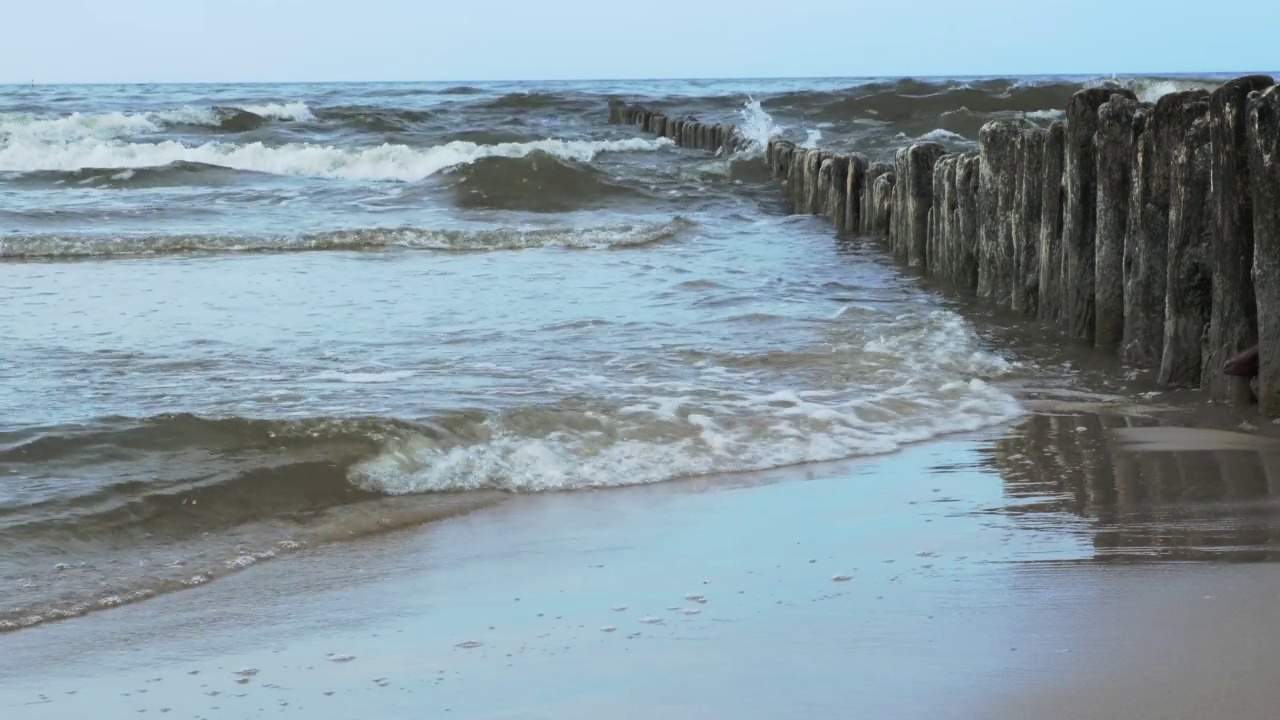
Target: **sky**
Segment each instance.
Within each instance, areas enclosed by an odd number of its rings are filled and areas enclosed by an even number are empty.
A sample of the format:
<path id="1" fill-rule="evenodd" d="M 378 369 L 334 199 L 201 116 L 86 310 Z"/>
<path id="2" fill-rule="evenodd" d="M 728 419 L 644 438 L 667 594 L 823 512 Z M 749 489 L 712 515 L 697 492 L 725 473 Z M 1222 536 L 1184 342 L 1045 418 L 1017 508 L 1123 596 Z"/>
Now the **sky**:
<path id="1" fill-rule="evenodd" d="M 1277 71 L 1280 61 L 1272 36 L 1280 23 L 1280 1 L 1094 0 L 738 0 L 265 0 L 0 0 L 0 83 L 143 82 L 436 81 L 665 78 L 932 76 Z"/>

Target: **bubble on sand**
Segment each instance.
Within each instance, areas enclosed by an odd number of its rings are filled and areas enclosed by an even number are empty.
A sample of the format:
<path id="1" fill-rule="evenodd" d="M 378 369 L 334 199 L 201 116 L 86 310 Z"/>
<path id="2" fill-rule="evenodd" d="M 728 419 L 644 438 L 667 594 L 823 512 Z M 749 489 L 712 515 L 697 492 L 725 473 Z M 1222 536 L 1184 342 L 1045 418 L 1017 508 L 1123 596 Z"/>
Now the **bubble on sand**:
<path id="1" fill-rule="evenodd" d="M 701 613 L 701 609 L 691 608 L 681 610 L 683 614 L 691 616 L 696 615 Z"/>
<path id="2" fill-rule="evenodd" d="M 852 576 L 845 574 L 839 574 L 832 577 L 832 581 L 837 582 L 847 582 L 852 580 Z"/>
<path id="3" fill-rule="evenodd" d="M 259 670 L 255 668 L 242 668 L 234 673 L 243 677 L 249 677 L 256 676 L 259 672 Z"/>
<path id="4" fill-rule="evenodd" d="M 326 656 L 331 662 L 340 663 L 344 663 L 349 662 L 355 659 L 355 656 L 342 654 L 334 654 L 332 653 Z"/>
<path id="5" fill-rule="evenodd" d="M 614 626 L 606 626 L 601 628 L 601 632 L 611 633 L 616 631 L 618 629 Z"/>
<path id="6" fill-rule="evenodd" d="M 661 618 L 653 616 L 645 616 L 638 621 L 645 624 L 663 624 L 665 621 Z"/>
<path id="7" fill-rule="evenodd" d="M 685 599 L 694 602 L 701 604 L 705 604 L 707 602 L 707 598 L 705 596 L 697 594 L 690 594 L 685 596 Z"/>
<path id="8" fill-rule="evenodd" d="M 478 641 L 466 641 L 456 645 L 455 647 L 463 649 L 473 649 L 478 648 L 483 646 L 483 643 Z"/>
<path id="9" fill-rule="evenodd" d="M 625 605 L 616 605 L 611 608 L 614 612 L 622 612 L 627 610 L 629 608 Z"/>

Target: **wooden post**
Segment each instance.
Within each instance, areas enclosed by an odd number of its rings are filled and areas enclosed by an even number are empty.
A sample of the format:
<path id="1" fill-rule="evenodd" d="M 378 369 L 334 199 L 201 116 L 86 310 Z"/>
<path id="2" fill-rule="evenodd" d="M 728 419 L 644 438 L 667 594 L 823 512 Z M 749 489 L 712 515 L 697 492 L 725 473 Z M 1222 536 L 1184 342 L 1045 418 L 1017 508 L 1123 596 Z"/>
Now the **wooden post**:
<path id="1" fill-rule="evenodd" d="M 862 193 L 862 206 L 860 210 L 860 218 L 859 233 L 865 235 L 883 234 L 875 228 L 873 220 L 876 213 L 876 204 L 874 200 L 875 183 L 882 176 L 894 170 L 891 165 L 881 162 L 876 162 L 868 166 L 864 175 L 864 189 Z"/>
<path id="2" fill-rule="evenodd" d="M 981 159 L 978 153 L 970 152 L 961 155 L 956 168 L 956 203 L 957 249 L 958 256 L 955 279 L 958 288 L 968 293 L 976 293 L 978 285 L 979 204 Z"/>
<path id="3" fill-rule="evenodd" d="M 939 158 L 946 154 L 945 148 L 939 143 L 914 143 L 906 149 L 907 175 L 903 184 L 906 190 L 901 194 L 906 204 L 903 208 L 905 255 L 909 266 L 924 269 L 926 264 L 930 209 L 933 204 L 933 175 L 934 167 Z"/>
<path id="4" fill-rule="evenodd" d="M 1007 307 L 1011 305 L 1014 262 L 1013 253 L 1013 235 L 1015 191 L 1017 184 L 1017 139 L 1029 125 L 1022 120 L 995 120 L 985 124 L 979 132 L 980 155 L 978 275 L 978 295 L 996 302 L 998 306 Z"/>
<path id="5" fill-rule="evenodd" d="M 1198 387 L 1201 383 L 1203 356 L 1202 342 L 1211 314 L 1212 261 L 1210 247 L 1205 236 L 1208 217 L 1206 202 L 1210 181 L 1210 142 L 1209 123 L 1207 117 L 1195 120 L 1181 142 L 1176 145 L 1171 166 L 1169 232 L 1166 305 L 1162 357 L 1158 380 L 1162 385 Z"/>
<path id="6" fill-rule="evenodd" d="M 1065 207 L 1063 233 L 1065 252 L 1065 316 L 1068 333 L 1072 338 L 1093 339 L 1095 332 L 1095 255 L 1097 190 L 1095 166 L 1094 137 L 1098 123 L 1098 108 L 1115 95 L 1136 99 L 1132 92 L 1124 89 L 1090 89 L 1076 92 L 1071 98 L 1067 107 L 1064 167 Z"/>
<path id="7" fill-rule="evenodd" d="M 1257 344 L 1257 307 L 1252 277 L 1254 241 L 1253 207 L 1250 188 L 1245 116 L 1249 93 L 1275 85 L 1270 76 L 1246 76 L 1229 81 L 1212 93 L 1209 102 L 1209 121 L 1212 150 L 1211 178 L 1213 218 L 1212 236 L 1213 280 L 1213 305 L 1206 365 L 1203 369 L 1202 384 L 1215 400 L 1245 405 L 1253 400 L 1247 379 L 1224 373 L 1223 365 L 1227 359 Z"/>
<path id="8" fill-rule="evenodd" d="M 802 199 L 801 208 L 802 213 L 811 215 L 819 213 L 818 177 L 824 154 L 822 150 L 814 148 L 806 151 L 805 156 L 804 176 L 805 180 L 804 194 Z"/>
<path id="9" fill-rule="evenodd" d="M 1145 126 L 1136 141 L 1125 249 L 1124 333 L 1121 350 L 1123 360 L 1139 366 L 1158 369 L 1162 362 L 1169 252 L 1170 185 L 1175 151 L 1183 145 L 1194 120 L 1208 115 L 1207 91 L 1196 90 L 1163 95 L 1147 113 Z"/>
<path id="10" fill-rule="evenodd" d="M 1063 178 L 1065 135 L 1065 123 L 1060 121 L 1051 124 L 1045 137 L 1043 161 L 1041 196 L 1041 222 L 1038 241 L 1038 269 L 1039 273 L 1037 315 L 1040 320 L 1055 323 L 1061 322 L 1063 303 L 1063 252 L 1062 240 L 1064 197 Z"/>
<path id="11" fill-rule="evenodd" d="M 906 179 L 909 174 L 907 154 L 907 148 L 900 148 L 895 152 L 894 165 L 894 175 L 895 179 L 890 200 L 890 208 L 888 228 L 888 235 L 893 255 L 896 259 L 905 262 L 907 257 L 907 232 L 905 220 L 907 216 L 905 194 L 908 183 Z"/>
<path id="12" fill-rule="evenodd" d="M 1011 301 L 1013 311 L 1033 316 L 1037 313 L 1039 290 L 1039 239 L 1041 226 L 1043 175 L 1046 135 L 1044 130 L 1032 127 L 1024 129 L 1018 137 L 1018 163 L 1013 222 L 1014 270 Z"/>
<path id="13" fill-rule="evenodd" d="M 824 153 L 820 161 L 817 181 L 813 203 L 813 214 L 825 217 L 829 214 L 829 204 L 831 196 L 833 171 L 833 160 Z"/>
<path id="14" fill-rule="evenodd" d="M 1099 347 L 1116 347 L 1122 342 L 1124 327 L 1124 252 L 1128 221 L 1134 149 L 1134 130 L 1140 107 L 1135 100 L 1114 94 L 1110 100 L 1099 107 L 1095 140 L 1095 165 L 1097 182 L 1095 260 L 1095 323 L 1094 344 Z"/>
<path id="15" fill-rule="evenodd" d="M 831 185 L 829 191 L 829 198 L 827 202 L 828 218 L 837 231 L 842 233 L 848 230 L 846 226 L 847 210 L 847 192 L 848 180 L 847 176 L 851 160 L 846 156 L 837 155 L 830 158 L 831 166 Z"/>
<path id="16" fill-rule="evenodd" d="M 861 233 L 864 201 L 867 166 L 866 158 L 856 153 L 848 157 L 846 177 L 846 214 L 844 222 L 844 229 L 850 233 Z"/>
<path id="17" fill-rule="evenodd" d="M 930 213 L 929 235 L 926 250 L 925 266 L 931 275 L 952 279 L 954 272 L 954 240 L 952 230 L 955 202 L 955 169 L 959 156 L 951 154 L 940 157 L 934 166 L 933 179 L 933 206 Z"/>
<path id="18" fill-rule="evenodd" d="M 805 166 L 808 151 L 801 147 L 796 147 L 792 155 L 791 167 L 789 175 L 789 198 L 792 214 L 799 214 L 803 211 L 802 199 L 804 190 Z"/>
<path id="19" fill-rule="evenodd" d="M 890 227 L 893 221 L 894 210 L 893 205 L 895 175 L 894 171 L 888 171 L 876 178 L 872 193 L 870 233 L 877 236 L 888 238 L 890 233 Z"/>
<path id="20" fill-rule="evenodd" d="M 1251 189 L 1254 215 L 1254 259 L 1253 276 L 1257 300 L 1259 367 L 1257 395 L 1261 412 L 1269 416 L 1280 416 L 1280 86 L 1273 86 L 1248 98 L 1247 118 Z"/>

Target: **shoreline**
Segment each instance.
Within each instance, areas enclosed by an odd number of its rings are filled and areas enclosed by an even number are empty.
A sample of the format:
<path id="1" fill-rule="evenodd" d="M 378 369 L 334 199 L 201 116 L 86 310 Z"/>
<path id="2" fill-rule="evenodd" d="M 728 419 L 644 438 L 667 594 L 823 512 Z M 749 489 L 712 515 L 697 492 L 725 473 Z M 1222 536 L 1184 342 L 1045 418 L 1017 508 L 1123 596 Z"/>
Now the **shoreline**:
<path id="1" fill-rule="evenodd" d="M 198 717 L 254 717 L 298 711 L 309 717 L 654 717 L 831 717 L 862 713 L 891 717 L 1026 717 L 1025 708 L 1059 709 L 1104 671 L 1114 674 L 1097 718 L 1156 687 L 1187 681 L 1208 667 L 1231 669 L 1238 642 L 1263 649 L 1277 568 L 1141 558 L 1099 563 L 1099 518 L 1039 505 L 1055 497 L 1046 487 L 1027 494 L 1010 470 L 1034 464 L 1055 442 L 1037 435 L 1034 423 L 933 441 L 883 456 L 763 472 L 585 492 L 520 495 L 476 512 L 356 542 L 322 547 L 185 592 L 0 637 L 0 709 L 21 720 L 88 714 L 107 719 L 164 711 Z M 1168 654 L 1183 630 L 1171 623 L 1200 607 L 1183 603 L 1192 590 L 1221 599 L 1205 617 L 1220 625 L 1194 628 L 1204 652 L 1159 665 L 1160 674 L 1144 675 L 1135 655 Z M 1262 682 L 1241 698 L 1233 717 L 1265 717 L 1252 711 L 1279 684 Z M 1100 455 L 1098 462 L 1121 468 L 1118 456 Z"/>

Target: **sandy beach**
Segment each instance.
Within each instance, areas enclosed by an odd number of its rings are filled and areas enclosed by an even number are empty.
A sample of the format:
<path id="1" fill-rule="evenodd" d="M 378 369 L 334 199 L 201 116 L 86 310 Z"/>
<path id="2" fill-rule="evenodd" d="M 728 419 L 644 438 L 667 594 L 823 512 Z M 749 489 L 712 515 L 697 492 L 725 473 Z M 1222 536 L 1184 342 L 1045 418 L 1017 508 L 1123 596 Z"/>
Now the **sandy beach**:
<path id="1" fill-rule="evenodd" d="M 312 718 L 762 718 L 809 717 L 975 718 L 1268 718 L 1280 700 L 1280 667 L 1273 663 L 1280 617 L 1280 576 L 1272 564 L 1141 561 L 1107 562 L 1096 517 L 1044 507 L 1026 513 L 1029 496 L 999 470 L 1010 447 L 1051 446 L 1022 423 L 1015 428 L 915 446 L 894 455 L 804 468 L 602 491 L 517 496 L 474 513 L 363 542 L 322 547 L 187 592 L 0 637 L 0 714 L 16 720 L 79 717 L 255 718 L 294 715 Z"/>

